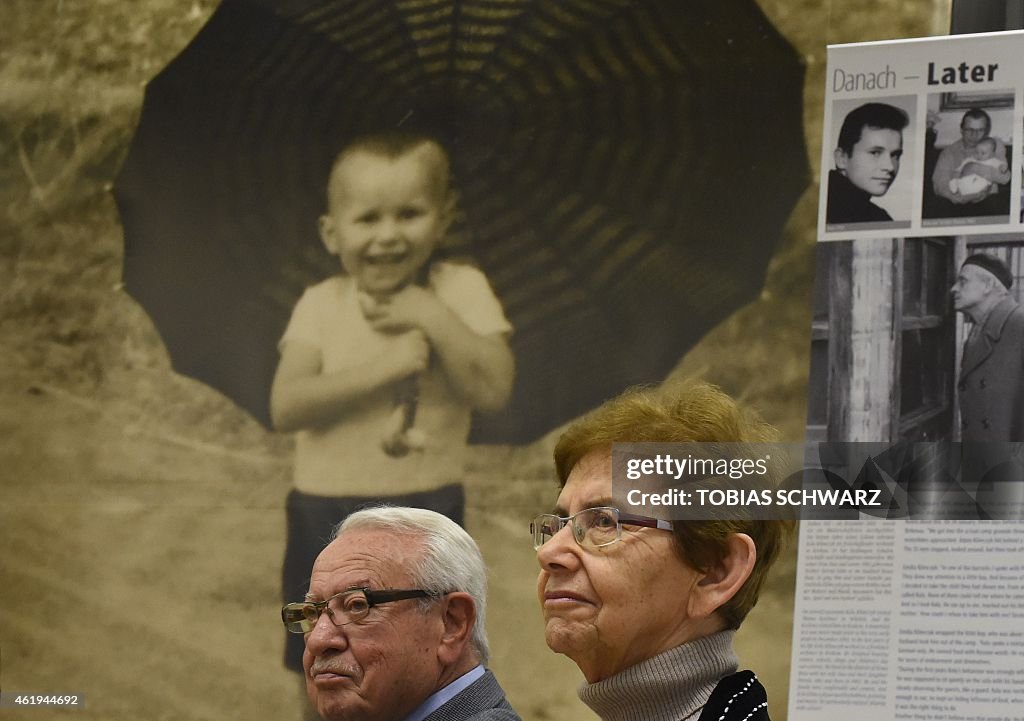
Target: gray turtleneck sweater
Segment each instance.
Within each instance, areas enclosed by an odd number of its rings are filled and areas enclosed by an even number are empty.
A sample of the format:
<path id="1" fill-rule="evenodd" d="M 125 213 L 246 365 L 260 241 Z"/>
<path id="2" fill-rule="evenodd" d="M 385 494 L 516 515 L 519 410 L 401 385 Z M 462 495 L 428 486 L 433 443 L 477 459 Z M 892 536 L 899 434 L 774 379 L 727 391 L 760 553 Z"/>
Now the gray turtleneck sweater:
<path id="1" fill-rule="evenodd" d="M 726 630 L 676 647 L 628 668 L 612 676 L 592 684 L 583 683 L 578 692 L 580 699 L 605 721 L 679 721 L 683 719 L 695 719 L 720 680 L 738 670 L 738 660 L 732 647 L 734 631 Z"/>

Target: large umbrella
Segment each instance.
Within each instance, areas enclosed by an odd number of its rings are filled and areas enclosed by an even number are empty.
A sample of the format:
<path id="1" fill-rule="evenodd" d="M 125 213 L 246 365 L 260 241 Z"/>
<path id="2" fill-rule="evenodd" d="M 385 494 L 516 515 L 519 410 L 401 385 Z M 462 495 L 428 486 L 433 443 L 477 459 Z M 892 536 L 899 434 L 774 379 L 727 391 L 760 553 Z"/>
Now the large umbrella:
<path id="1" fill-rule="evenodd" d="M 329 166 L 337 150 L 358 133 L 396 127 L 432 133 L 450 150 L 461 207 L 450 250 L 471 256 L 489 278 L 512 324 L 518 378 L 507 412 L 476 420 L 475 441 L 528 442 L 633 383 L 659 381 L 709 328 L 758 294 L 781 227 L 807 181 L 802 128 L 802 66 L 791 48 L 750 0 L 372 0 L 225 0 L 190 45 L 147 88 L 140 125 L 115 187 L 126 235 L 126 288 L 150 313 L 170 352 L 174 368 L 218 388 L 266 424 L 278 340 L 301 289 L 337 271 L 337 260 L 323 250 L 316 231 Z"/>

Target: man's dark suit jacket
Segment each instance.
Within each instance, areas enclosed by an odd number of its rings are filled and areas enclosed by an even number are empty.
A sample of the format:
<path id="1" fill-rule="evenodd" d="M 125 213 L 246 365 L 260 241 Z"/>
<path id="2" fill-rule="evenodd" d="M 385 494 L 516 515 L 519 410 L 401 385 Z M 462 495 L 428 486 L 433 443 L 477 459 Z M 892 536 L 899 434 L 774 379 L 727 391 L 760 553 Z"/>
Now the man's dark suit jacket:
<path id="1" fill-rule="evenodd" d="M 487 671 L 484 675 L 424 719 L 424 721 L 522 721 L 507 701 L 504 692 L 491 672 Z"/>

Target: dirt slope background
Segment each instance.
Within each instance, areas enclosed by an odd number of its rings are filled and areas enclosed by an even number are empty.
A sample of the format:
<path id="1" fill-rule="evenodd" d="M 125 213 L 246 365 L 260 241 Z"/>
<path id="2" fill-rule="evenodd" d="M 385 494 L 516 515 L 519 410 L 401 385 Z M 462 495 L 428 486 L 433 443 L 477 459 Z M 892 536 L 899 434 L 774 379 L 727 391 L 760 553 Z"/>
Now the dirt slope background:
<path id="1" fill-rule="evenodd" d="M 0 708 L 0 718 L 144 720 L 298 719 L 293 679 L 280 667 L 282 636 L 278 614 L 279 565 L 284 543 L 283 501 L 289 485 L 290 438 L 269 434 L 215 392 L 173 373 L 150 321 L 120 287 L 122 234 L 109 190 L 138 118 L 144 83 L 182 48 L 213 10 L 213 0 L 5 0 L 0 5 L 0 510 L 0 686 L 5 691 L 85 694 L 86 706 L 78 710 Z M 480 542 L 491 568 L 493 666 L 526 721 L 593 718 L 572 693 L 580 677 L 573 664 L 546 651 L 532 589 L 537 567 L 525 532 L 529 517 L 555 496 L 548 438 L 528 448 L 474 448 L 468 479 L 468 528 Z M 761 299 L 729 319 L 681 362 L 678 374 L 704 376 L 757 407 L 792 439 L 800 438 L 805 405 L 816 187 L 811 187 L 794 215 Z M 812 167 L 818 165 L 825 43 L 933 34 L 946 27 L 947 3 L 765 1 L 761 4 L 808 61 L 805 119 Z M 791 549 L 740 636 L 742 660 L 766 679 L 775 719 L 785 719 L 795 549 Z"/>

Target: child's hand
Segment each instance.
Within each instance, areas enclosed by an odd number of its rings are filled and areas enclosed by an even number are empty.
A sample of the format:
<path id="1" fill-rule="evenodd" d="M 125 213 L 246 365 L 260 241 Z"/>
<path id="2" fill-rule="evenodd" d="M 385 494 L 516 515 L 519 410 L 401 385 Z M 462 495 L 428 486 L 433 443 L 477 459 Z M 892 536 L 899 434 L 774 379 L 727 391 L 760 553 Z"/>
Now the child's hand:
<path id="1" fill-rule="evenodd" d="M 396 364 L 395 376 L 402 378 L 426 371 L 429 365 L 430 353 L 430 346 L 424 333 L 419 330 L 415 330 L 397 335 L 394 339 L 393 351 L 388 353 L 387 358 Z"/>
<path id="2" fill-rule="evenodd" d="M 409 285 L 394 294 L 374 297 L 366 295 L 360 295 L 361 306 L 366 319 L 374 330 L 385 333 L 398 333 L 412 329 L 422 329 L 429 314 L 440 304 L 434 293 L 419 286 Z"/>

